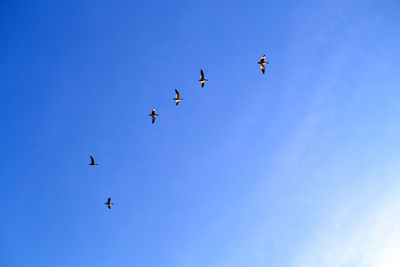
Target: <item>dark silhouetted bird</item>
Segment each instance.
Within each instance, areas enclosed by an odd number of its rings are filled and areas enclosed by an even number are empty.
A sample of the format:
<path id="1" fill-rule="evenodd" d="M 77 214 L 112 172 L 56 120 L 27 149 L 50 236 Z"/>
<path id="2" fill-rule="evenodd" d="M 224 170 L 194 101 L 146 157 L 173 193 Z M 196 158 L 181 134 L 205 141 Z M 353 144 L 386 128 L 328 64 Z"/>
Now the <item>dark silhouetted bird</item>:
<path id="1" fill-rule="evenodd" d="M 90 155 L 91 163 L 88 165 L 92 166 L 96 166 L 100 164 L 95 163 L 94 158 L 91 156 Z"/>
<path id="2" fill-rule="evenodd" d="M 152 113 L 148 115 L 152 117 L 152 124 L 154 124 L 156 117 L 157 116 L 159 116 L 159 114 L 156 114 L 155 109 L 152 109 Z"/>
<path id="3" fill-rule="evenodd" d="M 104 204 L 107 205 L 110 210 L 111 208 L 111 206 L 115 204 L 113 203 L 111 203 L 111 198 L 108 198 L 108 201 Z"/>
<path id="4" fill-rule="evenodd" d="M 180 98 L 180 97 L 179 93 L 177 89 L 175 89 L 176 97 L 172 99 L 175 101 L 176 101 L 176 106 L 179 104 L 182 99 L 183 101 L 183 98 Z"/>
<path id="5" fill-rule="evenodd" d="M 208 80 L 204 78 L 204 73 L 202 69 L 200 70 L 201 72 L 201 77 L 199 81 L 201 82 L 201 87 L 203 88 L 206 81 L 208 81 Z"/>
<path id="6" fill-rule="evenodd" d="M 263 74 L 265 73 L 265 64 L 269 64 L 270 63 L 265 61 L 266 55 L 263 55 L 259 62 L 257 63 L 260 64 L 261 69 Z"/>

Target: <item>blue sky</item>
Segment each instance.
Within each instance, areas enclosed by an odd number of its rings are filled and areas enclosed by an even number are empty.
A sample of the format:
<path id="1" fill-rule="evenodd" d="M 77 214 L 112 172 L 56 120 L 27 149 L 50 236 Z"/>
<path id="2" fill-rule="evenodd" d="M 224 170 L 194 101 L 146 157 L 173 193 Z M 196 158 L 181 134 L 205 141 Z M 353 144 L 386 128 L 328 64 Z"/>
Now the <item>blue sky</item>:
<path id="1" fill-rule="evenodd" d="M 279 2 L 265 1 L 95 1 L 1 1 L 0 6 L 0 78 L 1 144 L 0 167 L 2 206 L 0 225 L 0 265 L 21 267 L 118 266 L 209 266 L 236 267 L 399 266 L 398 245 L 400 241 L 399 174 L 400 152 L 400 66 L 400 34 L 399 3 L 395 1 L 283 1 Z M 270 62 L 266 75 L 262 75 L 257 62 L 264 53 Z M 210 81 L 201 89 L 198 81 L 201 67 Z M 176 87 L 184 100 L 177 108 L 172 100 Z M 153 126 L 148 115 L 154 107 L 160 115 Z M 103 203 L 110 196 L 116 205 L 109 211 Z M 94 168 L 87 165 L 92 154 L 100 165 Z"/>

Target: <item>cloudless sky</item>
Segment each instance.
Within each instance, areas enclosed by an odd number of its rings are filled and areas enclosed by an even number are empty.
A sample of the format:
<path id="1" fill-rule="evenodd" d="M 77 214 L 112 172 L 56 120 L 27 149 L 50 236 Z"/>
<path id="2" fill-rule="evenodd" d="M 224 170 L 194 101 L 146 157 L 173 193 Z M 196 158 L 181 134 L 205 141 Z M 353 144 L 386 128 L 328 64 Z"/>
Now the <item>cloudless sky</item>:
<path id="1" fill-rule="evenodd" d="M 0 188 L 2 208 L 0 220 L 0 266 L 25 267 L 151 266 L 170 267 L 261 267 L 400 266 L 399 246 L 400 242 L 400 47 L 400 3 L 396 1 L 259 1 L 212 0 L 198 1 L 129 1 L 125 0 L 51 1 L 4 1 L 0 1 L 0 152 Z M 256 63 L 264 53 L 270 63 L 264 76 Z M 173 100 L 175 87 L 180 91 L 183 101 L 177 108 Z M 198 81 L 201 67 L 209 81 L 203 89 Z M 153 107 L 160 115 L 153 126 L 148 115 Z M 110 211 L 104 204 L 109 196 L 115 204 Z M 96 167 L 88 166 L 90 154 L 100 165 Z"/>

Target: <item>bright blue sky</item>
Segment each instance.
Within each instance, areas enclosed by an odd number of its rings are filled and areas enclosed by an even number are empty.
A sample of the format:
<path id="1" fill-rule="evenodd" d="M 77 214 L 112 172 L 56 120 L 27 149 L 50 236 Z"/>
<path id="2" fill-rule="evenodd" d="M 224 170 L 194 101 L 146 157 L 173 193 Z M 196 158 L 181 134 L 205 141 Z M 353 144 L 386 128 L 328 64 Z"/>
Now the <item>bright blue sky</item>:
<path id="1" fill-rule="evenodd" d="M 2 206 L 0 225 L 0 265 L 19 267 L 155 266 L 212 267 L 262 267 L 399 266 L 398 245 L 400 241 L 400 167 L 400 22 L 398 1 L 241 1 L 110 1 L 0 1 L 0 80 L 1 144 L 0 167 Z M 264 53 L 270 62 L 266 75 L 262 75 L 257 62 Z M 173 102 L 174 88 L 178 88 L 185 101 L 177 108 Z M 201 67 L 210 81 L 202 90 L 198 81 Z M 154 106 L 160 115 L 153 126 L 148 115 Z M 90 153 L 101 165 L 95 168 L 88 166 Z M 115 205 L 111 211 L 103 204 L 110 195 Z"/>

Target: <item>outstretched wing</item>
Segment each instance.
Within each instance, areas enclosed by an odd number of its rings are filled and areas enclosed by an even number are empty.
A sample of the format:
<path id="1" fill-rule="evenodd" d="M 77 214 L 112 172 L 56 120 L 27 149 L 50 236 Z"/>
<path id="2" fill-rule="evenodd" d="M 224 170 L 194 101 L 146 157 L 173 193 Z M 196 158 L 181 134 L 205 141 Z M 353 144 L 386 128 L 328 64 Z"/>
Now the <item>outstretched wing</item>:
<path id="1" fill-rule="evenodd" d="M 177 98 L 179 98 L 179 93 L 177 89 L 175 89 L 176 97 Z"/>
<path id="2" fill-rule="evenodd" d="M 91 163 L 91 164 L 95 164 L 94 158 L 91 156 L 90 155 Z"/>

